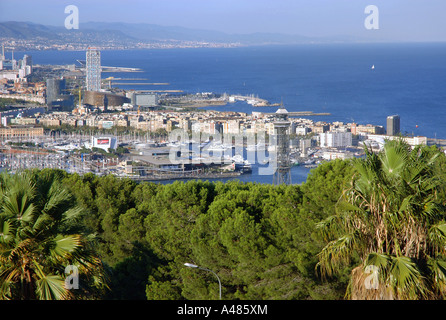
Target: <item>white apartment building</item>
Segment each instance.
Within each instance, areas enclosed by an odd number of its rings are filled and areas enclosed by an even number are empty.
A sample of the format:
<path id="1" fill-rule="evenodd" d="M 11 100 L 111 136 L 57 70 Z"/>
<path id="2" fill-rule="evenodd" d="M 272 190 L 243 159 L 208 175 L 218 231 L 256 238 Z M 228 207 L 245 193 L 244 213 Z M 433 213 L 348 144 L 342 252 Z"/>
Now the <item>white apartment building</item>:
<path id="1" fill-rule="evenodd" d="M 323 147 L 344 147 L 351 146 L 352 144 L 352 133 L 350 132 L 326 132 L 324 133 L 320 133 L 319 138 L 320 136 L 320 146 Z"/>

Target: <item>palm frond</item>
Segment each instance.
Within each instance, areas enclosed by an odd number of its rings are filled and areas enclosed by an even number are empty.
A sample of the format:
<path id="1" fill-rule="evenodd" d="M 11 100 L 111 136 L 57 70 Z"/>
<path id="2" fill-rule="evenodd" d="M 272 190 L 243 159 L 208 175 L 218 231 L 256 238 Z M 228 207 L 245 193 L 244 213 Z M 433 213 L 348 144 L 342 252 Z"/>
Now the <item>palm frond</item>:
<path id="1" fill-rule="evenodd" d="M 12 222 L 8 220 L 7 220 L 2 217 L 1 219 L 0 217 L 0 242 L 9 242 L 13 240 L 14 240 L 14 233 L 15 229 Z"/>
<path id="2" fill-rule="evenodd" d="M 324 247 L 318 255 L 319 261 L 317 268 L 323 276 L 331 276 L 338 270 L 340 266 L 348 264 L 355 249 L 355 245 L 358 241 L 359 233 L 353 231 L 353 233 L 341 236 L 337 239 L 330 242 Z"/>
<path id="3" fill-rule="evenodd" d="M 71 297 L 70 291 L 65 288 L 65 282 L 63 278 L 59 275 L 45 275 L 41 277 L 36 281 L 37 286 L 36 291 L 37 297 L 41 300 L 65 300 Z"/>
<path id="4" fill-rule="evenodd" d="M 80 245 L 81 244 L 80 239 L 80 235 L 69 235 L 65 236 L 63 235 L 59 235 L 54 238 L 54 247 L 51 248 L 51 255 L 57 259 L 62 258 L 68 258 L 70 254 L 72 254 Z"/>
<path id="5" fill-rule="evenodd" d="M 445 253 L 446 241 L 446 222 L 442 221 L 433 225 L 432 225 L 428 231 L 428 238 L 429 240 L 432 244 L 433 245 L 438 248 L 439 253 L 443 254 Z"/>
<path id="6" fill-rule="evenodd" d="M 399 296 L 406 299 L 417 299 L 421 296 L 425 297 L 429 294 L 423 282 L 424 278 L 421 273 L 416 264 L 413 260 L 407 257 L 403 256 L 397 256 L 391 258 L 391 264 L 389 272 L 390 276 L 390 283 Z"/>

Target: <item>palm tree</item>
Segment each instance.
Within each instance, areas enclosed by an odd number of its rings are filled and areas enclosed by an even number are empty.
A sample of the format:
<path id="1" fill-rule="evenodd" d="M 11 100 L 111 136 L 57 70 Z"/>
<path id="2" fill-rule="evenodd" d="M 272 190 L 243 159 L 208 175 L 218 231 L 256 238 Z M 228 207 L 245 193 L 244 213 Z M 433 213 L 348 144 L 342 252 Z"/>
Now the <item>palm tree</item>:
<path id="1" fill-rule="evenodd" d="M 67 299 L 84 298 L 99 292 L 95 290 L 102 288 L 105 282 L 104 274 L 101 261 L 96 255 L 91 245 L 91 239 L 82 234 L 76 219 L 81 211 L 76 205 L 74 199 L 55 177 L 47 171 L 39 174 L 34 174 L 29 171 L 24 171 L 13 175 L 5 173 L 0 174 L 0 299 Z M 75 266 L 79 273 L 79 289 L 70 289 L 65 283 L 66 277 L 65 270 L 66 266 Z"/>
<path id="2" fill-rule="evenodd" d="M 354 163 L 357 174 L 352 180 L 351 186 L 346 189 L 336 207 L 336 214 L 319 223 L 318 227 L 322 232 L 328 242 L 319 254 L 318 270 L 325 276 L 331 276 L 345 266 L 350 265 L 354 268 L 351 273 L 350 283 L 347 292 L 347 297 L 353 299 L 437 299 L 446 297 L 446 221 L 444 200 L 438 194 L 444 194 L 445 180 L 437 174 L 436 167 L 440 158 L 445 156 L 437 149 L 424 146 L 412 148 L 400 139 L 386 142 L 382 151 L 376 154 L 366 149 L 366 159 L 357 159 Z"/>

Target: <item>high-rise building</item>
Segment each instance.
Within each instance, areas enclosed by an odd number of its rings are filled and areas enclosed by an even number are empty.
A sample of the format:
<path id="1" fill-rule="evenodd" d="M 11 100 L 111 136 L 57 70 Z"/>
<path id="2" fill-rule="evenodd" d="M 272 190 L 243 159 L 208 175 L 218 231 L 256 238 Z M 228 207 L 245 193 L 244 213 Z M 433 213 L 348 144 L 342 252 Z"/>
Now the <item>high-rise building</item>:
<path id="1" fill-rule="evenodd" d="M 93 91 L 97 92 L 101 90 L 101 55 L 99 50 L 95 48 L 88 48 L 86 54 L 86 91 Z"/>
<path id="2" fill-rule="evenodd" d="M 20 77 L 22 78 L 31 74 L 32 72 L 32 57 L 28 55 L 25 54 L 22 60 L 19 60 L 19 75 L 23 75 L 21 76 Z"/>
<path id="3" fill-rule="evenodd" d="M 57 101 L 62 93 L 65 89 L 65 80 L 63 79 L 49 78 L 46 81 L 46 102 L 49 106 L 50 105 L 55 101 Z"/>
<path id="4" fill-rule="evenodd" d="M 387 135 L 394 136 L 399 134 L 400 132 L 400 119 L 399 115 L 393 115 L 387 117 Z"/>
<path id="5" fill-rule="evenodd" d="M 46 104 L 51 111 L 54 108 L 72 107 L 74 102 L 74 96 L 68 93 L 66 89 L 66 83 L 65 79 L 53 78 L 48 78 L 46 81 Z"/>

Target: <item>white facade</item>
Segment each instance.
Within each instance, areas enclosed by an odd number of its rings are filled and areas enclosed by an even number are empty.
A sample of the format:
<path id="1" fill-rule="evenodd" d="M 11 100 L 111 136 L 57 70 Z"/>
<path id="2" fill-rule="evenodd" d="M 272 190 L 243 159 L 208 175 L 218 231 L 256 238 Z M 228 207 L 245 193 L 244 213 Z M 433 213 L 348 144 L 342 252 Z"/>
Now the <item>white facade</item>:
<path id="1" fill-rule="evenodd" d="M 111 149 L 116 149 L 117 147 L 117 139 L 116 137 L 108 136 L 99 136 L 97 137 L 92 137 L 91 143 L 91 147 L 102 149 L 108 152 L 110 148 Z"/>
<path id="2" fill-rule="evenodd" d="M 101 91 L 101 54 L 99 50 L 92 48 L 88 48 L 86 55 L 86 87 L 87 91 L 94 91 L 98 92 Z"/>
<path id="3" fill-rule="evenodd" d="M 337 159 L 341 159 L 344 160 L 353 158 L 353 155 L 350 153 L 341 152 L 331 151 L 326 151 L 322 153 L 322 158 L 329 161 Z"/>
<path id="4" fill-rule="evenodd" d="M 239 121 L 235 120 L 230 120 L 224 123 L 223 124 L 223 132 L 229 134 L 239 134 L 240 132 L 240 125 Z"/>
<path id="5" fill-rule="evenodd" d="M 327 133 L 322 133 L 318 136 L 320 136 L 320 146 L 323 147 L 344 147 L 351 146 L 352 144 L 352 133 L 350 132 L 325 132 Z"/>
<path id="6" fill-rule="evenodd" d="M 295 133 L 298 135 L 307 135 L 309 132 L 309 128 L 305 127 L 296 127 L 295 129 Z"/>

